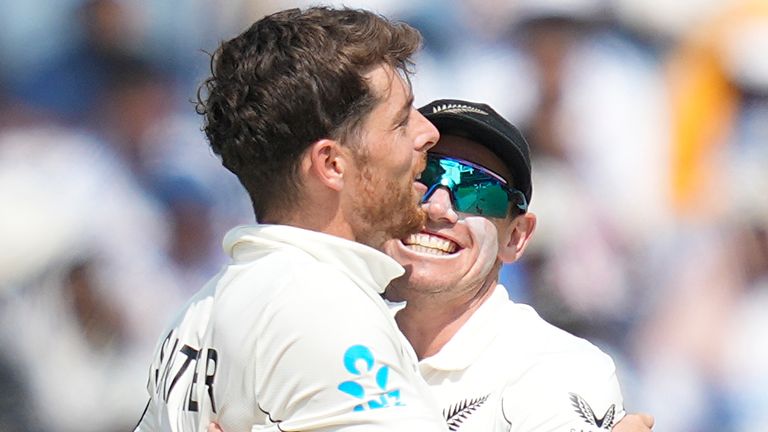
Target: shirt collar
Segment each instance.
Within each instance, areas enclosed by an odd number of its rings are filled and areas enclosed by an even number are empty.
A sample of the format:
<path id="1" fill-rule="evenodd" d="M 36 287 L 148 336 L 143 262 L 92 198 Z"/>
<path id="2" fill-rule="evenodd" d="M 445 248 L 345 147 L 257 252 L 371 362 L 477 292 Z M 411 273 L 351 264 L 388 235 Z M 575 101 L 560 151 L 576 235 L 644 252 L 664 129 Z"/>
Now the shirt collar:
<path id="1" fill-rule="evenodd" d="M 504 331 L 502 324 L 501 315 L 504 311 L 504 307 L 510 300 L 504 285 L 498 284 L 491 295 L 469 318 L 457 332 L 442 348 L 438 353 L 421 361 L 419 366 L 440 370 L 463 370 L 473 364 L 476 360 L 498 335 L 500 331 Z"/>
<path id="2" fill-rule="evenodd" d="M 275 225 L 257 224 L 239 226 L 229 231 L 223 239 L 223 250 L 236 260 L 253 259 L 255 254 L 260 254 L 279 247 L 290 246 L 295 247 L 309 254 L 319 261 L 330 265 L 342 271 L 357 284 L 371 287 L 381 294 L 391 281 L 405 273 L 403 267 L 389 256 L 375 249 L 360 243 L 323 233 L 285 225 Z"/>

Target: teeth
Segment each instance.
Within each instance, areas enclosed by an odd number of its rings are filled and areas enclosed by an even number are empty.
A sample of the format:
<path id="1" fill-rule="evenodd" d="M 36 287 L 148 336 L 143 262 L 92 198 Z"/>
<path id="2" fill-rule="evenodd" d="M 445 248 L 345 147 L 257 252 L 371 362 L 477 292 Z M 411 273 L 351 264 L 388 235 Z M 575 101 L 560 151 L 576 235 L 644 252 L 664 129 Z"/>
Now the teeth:
<path id="1" fill-rule="evenodd" d="M 418 245 L 406 245 L 406 247 L 413 251 L 421 253 L 434 255 L 441 256 L 449 255 L 450 254 L 441 250 L 430 248 Z"/>
<path id="2" fill-rule="evenodd" d="M 455 243 L 449 240 L 426 234 L 420 233 L 411 235 L 403 241 L 404 244 L 415 251 L 434 254 L 437 255 L 444 255 L 452 253 L 456 251 L 458 247 Z"/>

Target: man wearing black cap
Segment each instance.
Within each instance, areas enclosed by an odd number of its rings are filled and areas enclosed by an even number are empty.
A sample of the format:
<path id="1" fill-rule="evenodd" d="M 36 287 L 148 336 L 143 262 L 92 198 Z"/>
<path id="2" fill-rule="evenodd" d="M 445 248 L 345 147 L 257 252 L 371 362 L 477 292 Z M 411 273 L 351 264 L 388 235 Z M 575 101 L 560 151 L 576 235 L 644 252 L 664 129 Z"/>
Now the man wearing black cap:
<path id="1" fill-rule="evenodd" d="M 459 100 L 439 100 L 419 109 L 442 133 L 438 144 L 429 151 L 427 166 L 420 179 L 428 188 L 423 200 L 428 216 L 425 228 L 418 234 L 385 243 L 385 251 L 407 269 L 405 275 L 393 281 L 387 289 L 386 296 L 392 302 L 408 302 L 397 312 L 396 321 L 412 345 L 420 361 L 420 371 L 435 392 L 443 408 L 443 413 L 452 431 L 584 431 L 610 430 L 626 414 L 612 359 L 593 345 L 547 323 L 530 307 L 512 302 L 497 278 L 502 264 L 516 261 L 523 253 L 536 227 L 536 216 L 527 210 L 532 195 L 530 163 L 528 145 L 519 131 L 488 106 Z M 616 430 L 648 431 L 653 423 L 650 415 L 629 416 Z"/>

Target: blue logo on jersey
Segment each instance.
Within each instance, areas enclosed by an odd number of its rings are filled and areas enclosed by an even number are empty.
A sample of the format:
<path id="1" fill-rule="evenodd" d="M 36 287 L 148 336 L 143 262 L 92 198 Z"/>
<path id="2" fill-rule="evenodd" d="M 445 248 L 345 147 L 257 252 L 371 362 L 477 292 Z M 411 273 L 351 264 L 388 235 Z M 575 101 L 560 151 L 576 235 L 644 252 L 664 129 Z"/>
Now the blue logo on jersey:
<path id="1" fill-rule="evenodd" d="M 354 411 L 362 411 L 366 409 L 374 409 L 392 406 L 400 406 L 404 405 L 400 400 L 400 389 L 387 389 L 389 369 L 388 365 L 375 368 L 375 361 L 372 353 L 368 347 L 361 345 L 355 345 L 346 350 L 344 357 L 344 367 L 351 373 L 359 377 L 355 380 L 344 381 L 338 387 L 339 390 L 361 400 L 366 400 L 365 389 L 359 382 L 366 378 L 373 377 L 378 388 L 386 393 L 362 402 L 354 407 Z"/>

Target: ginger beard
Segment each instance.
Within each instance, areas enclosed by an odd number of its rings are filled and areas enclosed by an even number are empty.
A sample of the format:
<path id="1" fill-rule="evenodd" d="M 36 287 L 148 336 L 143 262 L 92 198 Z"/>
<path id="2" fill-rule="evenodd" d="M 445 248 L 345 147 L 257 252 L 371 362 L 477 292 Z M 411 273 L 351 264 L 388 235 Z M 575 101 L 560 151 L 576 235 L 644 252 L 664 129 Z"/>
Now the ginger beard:
<path id="1" fill-rule="evenodd" d="M 402 238 L 410 234 L 420 231 L 426 222 L 427 215 L 420 205 L 421 197 L 413 185 L 414 180 L 425 167 L 426 155 L 420 161 L 409 176 L 393 179 L 389 176 L 384 175 L 380 170 L 372 167 L 365 156 L 361 156 L 359 166 L 363 167 L 358 174 L 357 185 L 357 205 L 355 209 L 355 214 L 365 228 L 358 235 L 358 241 L 378 249 L 387 240 Z"/>

